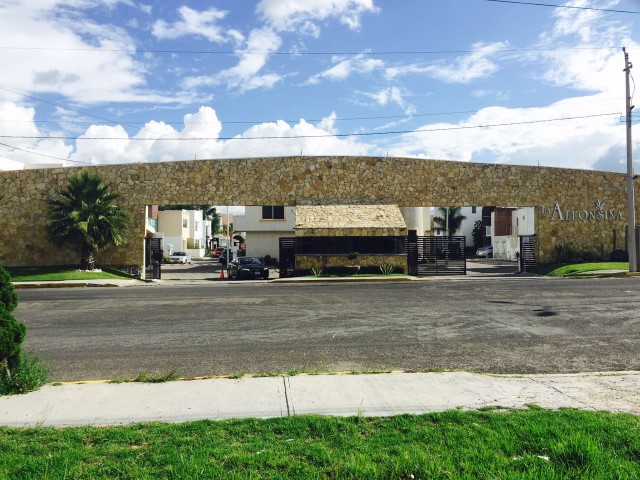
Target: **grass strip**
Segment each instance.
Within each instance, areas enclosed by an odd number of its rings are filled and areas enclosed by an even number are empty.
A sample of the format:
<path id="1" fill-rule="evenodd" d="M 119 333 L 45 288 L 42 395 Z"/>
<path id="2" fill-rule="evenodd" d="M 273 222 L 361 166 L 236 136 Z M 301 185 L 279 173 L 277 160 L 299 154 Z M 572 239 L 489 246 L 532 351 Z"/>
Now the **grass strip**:
<path id="1" fill-rule="evenodd" d="M 25 267 L 5 267 L 10 274 L 13 282 L 35 281 L 89 280 L 104 279 L 129 279 L 136 278 L 121 271 L 108 268 L 104 268 L 102 272 L 86 272 L 78 271 L 78 266 L 47 266 Z"/>
<path id="2" fill-rule="evenodd" d="M 538 272 L 550 276 L 568 276 L 577 275 L 586 272 L 606 270 L 628 270 L 629 266 L 628 262 L 593 262 L 589 263 L 566 264 L 562 265 L 546 265 L 538 267 Z"/>
<path id="3" fill-rule="evenodd" d="M 90 427 L 72 428 L 0 429 L 0 478 L 37 478 L 114 479 L 191 478 L 237 479 L 246 478 L 289 479 L 361 478 L 382 479 L 437 478 L 456 479 L 487 478 L 550 479 L 583 479 L 640 478 L 640 418 L 631 415 L 569 410 L 550 411 L 535 408 L 523 411 L 447 412 L 417 416 L 405 415 L 387 418 L 298 416 L 264 420 L 201 421 L 181 424 L 155 423 L 103 428 Z"/>

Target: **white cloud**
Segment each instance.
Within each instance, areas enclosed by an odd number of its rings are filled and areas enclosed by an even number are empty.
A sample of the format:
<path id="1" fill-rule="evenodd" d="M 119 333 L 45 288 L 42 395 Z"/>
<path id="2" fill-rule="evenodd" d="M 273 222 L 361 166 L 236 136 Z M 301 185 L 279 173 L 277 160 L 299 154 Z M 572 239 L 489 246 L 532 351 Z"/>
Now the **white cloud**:
<path id="1" fill-rule="evenodd" d="M 415 132 L 404 135 L 394 154 L 467 161 L 477 161 L 486 156 L 500 163 L 509 163 L 574 168 L 591 168 L 609 154 L 612 146 L 618 145 L 624 137 L 624 127 L 616 115 L 563 121 L 554 121 L 516 125 L 520 122 L 529 122 L 594 114 L 593 97 L 581 97 L 561 101 L 547 107 L 522 109 L 510 109 L 499 107 L 486 108 L 458 123 L 444 123 L 423 125 L 420 129 L 441 131 Z M 615 112 L 615 102 L 603 99 L 597 110 L 603 113 Z M 487 128 L 464 128 L 499 123 L 512 123 L 515 125 Z"/>
<path id="2" fill-rule="evenodd" d="M 201 36 L 214 43 L 223 43 L 229 40 L 228 34 L 216 23 L 220 20 L 224 19 L 227 13 L 214 7 L 203 11 L 197 11 L 186 6 L 182 6 L 177 10 L 181 19 L 171 24 L 163 20 L 157 20 L 152 27 L 152 34 L 159 39 L 174 39 L 186 36 Z M 234 31 L 233 35 L 236 37 L 238 32 Z"/>
<path id="3" fill-rule="evenodd" d="M 309 78 L 306 84 L 314 85 L 319 83 L 324 79 L 335 81 L 344 80 L 356 73 L 365 74 L 383 68 L 385 63 L 382 60 L 372 59 L 363 54 L 359 54 L 351 58 L 346 59 L 342 57 L 334 57 L 332 60 L 335 64 L 330 68 Z"/>
<path id="4" fill-rule="evenodd" d="M 238 51 L 239 61 L 236 66 L 209 76 L 187 77 L 182 84 L 189 90 L 197 87 L 224 84 L 231 89 L 236 89 L 242 92 L 260 88 L 270 88 L 281 79 L 280 75 L 273 73 L 259 74 L 267 62 L 270 53 L 276 52 L 280 47 L 283 40 L 274 32 L 267 28 L 252 30 L 243 50 Z"/>
<path id="5" fill-rule="evenodd" d="M 352 29 L 359 29 L 361 22 L 361 16 L 366 13 L 374 13 L 379 10 L 374 4 L 373 0 L 298 0 L 294 1 L 286 0 L 261 0 L 256 9 L 257 13 L 269 24 L 279 31 L 290 31 L 295 30 L 316 36 L 320 33 L 317 22 L 325 21 L 330 18 L 335 18 L 341 23 Z"/>
<path id="6" fill-rule="evenodd" d="M 500 50 L 505 48 L 507 44 L 503 42 L 496 42 L 491 44 L 481 43 L 472 44 L 472 52 L 463 56 L 457 58 L 449 63 L 440 62 L 436 64 L 427 65 L 421 64 L 412 64 L 390 67 L 386 69 L 385 74 L 387 78 L 392 79 L 402 76 L 412 74 L 425 74 L 435 79 L 448 83 L 453 83 L 466 84 L 478 79 L 488 77 L 497 71 L 500 67 L 490 58 L 497 56 Z"/>
<path id="7" fill-rule="evenodd" d="M 123 28 L 107 24 L 98 24 L 85 15 L 86 11 L 104 5 L 97 0 L 84 0 L 80 2 L 65 2 L 60 0 L 5 3 L 0 16 L 0 27 L 5 45 L 17 45 L 21 49 L 0 49 L 0 85 L 11 90 L 32 93 L 43 93 L 54 92 L 77 102 L 90 103 L 138 101 L 164 103 L 186 100 L 179 95 L 170 97 L 149 90 L 146 86 L 147 66 L 128 52 L 135 50 L 135 42 Z M 40 48 L 47 45 L 55 46 L 55 50 L 44 50 Z M 0 91 L 0 98 L 15 98 Z"/>
<path id="8" fill-rule="evenodd" d="M 415 113 L 415 107 L 412 105 L 407 103 L 404 98 L 404 94 L 401 89 L 395 86 L 394 86 L 373 92 L 364 94 L 374 100 L 378 106 L 385 106 L 389 104 L 396 104 L 408 115 Z"/>

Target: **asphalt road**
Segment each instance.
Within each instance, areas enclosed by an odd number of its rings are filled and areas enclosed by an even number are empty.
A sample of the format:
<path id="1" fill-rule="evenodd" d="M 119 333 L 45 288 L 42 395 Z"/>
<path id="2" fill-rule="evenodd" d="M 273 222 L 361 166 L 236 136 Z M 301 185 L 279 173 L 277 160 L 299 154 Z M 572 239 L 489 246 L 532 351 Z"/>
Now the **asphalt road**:
<path id="1" fill-rule="evenodd" d="M 242 283 L 226 284 L 206 282 L 202 285 L 113 288 L 19 290 L 20 303 L 14 314 L 28 325 L 26 346 L 53 363 L 52 380 L 108 379 L 176 369 L 183 377 L 215 374 L 285 372 L 294 369 L 306 371 L 392 369 L 455 369 L 501 373 L 538 373 L 625 370 L 640 370 L 640 278 L 579 279 L 515 278 L 375 284 L 312 284 Z"/>

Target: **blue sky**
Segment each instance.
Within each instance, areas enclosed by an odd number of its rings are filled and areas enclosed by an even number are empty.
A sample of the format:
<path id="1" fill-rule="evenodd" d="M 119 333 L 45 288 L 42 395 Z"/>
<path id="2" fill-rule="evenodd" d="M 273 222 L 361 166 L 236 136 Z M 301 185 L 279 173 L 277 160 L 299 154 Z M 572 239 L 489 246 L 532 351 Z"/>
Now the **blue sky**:
<path id="1" fill-rule="evenodd" d="M 0 60 L 0 144 L 0 169 L 20 168 L 25 164 L 62 163 L 67 166 L 258 156 L 305 155 L 380 155 L 625 171 L 624 85 L 622 45 L 639 66 L 632 71 L 640 80 L 640 14 L 609 12 L 597 9 L 640 11 L 640 0 L 574 0 L 557 4 L 581 8 L 555 8 L 481 0 L 233 0 L 165 2 L 140 2 L 133 0 L 0 0 Z M 634 149 L 640 149 L 638 118 L 634 124 Z"/>

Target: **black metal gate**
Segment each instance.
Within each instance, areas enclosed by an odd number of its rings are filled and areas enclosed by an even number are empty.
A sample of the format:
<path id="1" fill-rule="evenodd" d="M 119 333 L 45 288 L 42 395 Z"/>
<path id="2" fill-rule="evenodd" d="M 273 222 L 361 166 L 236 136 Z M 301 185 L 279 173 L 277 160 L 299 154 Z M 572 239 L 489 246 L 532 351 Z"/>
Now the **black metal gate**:
<path id="1" fill-rule="evenodd" d="M 447 275 L 466 275 L 466 238 L 463 236 L 454 236 L 450 237 L 442 236 L 421 236 L 409 235 L 407 242 L 407 253 L 408 271 L 409 275 L 420 276 Z"/>
<path id="2" fill-rule="evenodd" d="M 145 279 L 161 279 L 161 267 L 163 255 L 163 252 L 161 248 L 161 238 L 145 238 Z"/>
<path id="3" fill-rule="evenodd" d="M 279 240 L 279 278 L 285 278 L 294 276 L 295 270 L 296 239 L 297 237 L 281 237 Z"/>
<path id="4" fill-rule="evenodd" d="M 520 246 L 519 251 L 519 272 L 532 272 L 536 270 L 536 238 L 534 234 L 530 236 L 519 236 L 519 242 Z"/>

